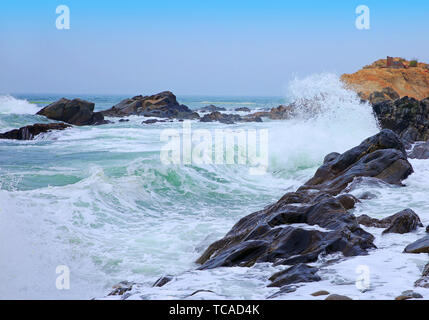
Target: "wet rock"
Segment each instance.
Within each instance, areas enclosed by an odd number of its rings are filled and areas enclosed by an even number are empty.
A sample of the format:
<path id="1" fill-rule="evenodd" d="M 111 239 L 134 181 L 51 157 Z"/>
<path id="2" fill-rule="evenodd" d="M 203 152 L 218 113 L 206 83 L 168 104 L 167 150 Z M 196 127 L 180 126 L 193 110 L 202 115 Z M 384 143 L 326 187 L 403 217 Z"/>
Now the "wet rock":
<path id="1" fill-rule="evenodd" d="M 153 285 L 153 287 L 161 287 L 170 282 L 174 279 L 174 277 L 169 275 L 167 275 L 159 278 Z"/>
<path id="2" fill-rule="evenodd" d="M 335 198 L 354 178 L 367 176 L 383 180 L 388 183 L 398 184 L 412 172 L 412 168 L 406 159 L 405 151 L 402 143 L 396 134 L 389 130 L 383 130 L 378 134 L 365 140 L 358 146 L 338 156 L 333 160 L 322 165 L 317 171 L 313 178 L 295 192 L 288 192 L 277 202 L 259 211 L 244 217 L 221 239 L 210 245 L 197 261 L 201 265 L 200 269 L 208 269 L 223 266 L 251 266 L 257 262 L 271 262 L 277 265 L 292 265 L 316 261 L 320 255 L 339 252 L 346 256 L 351 256 L 367 254 L 367 250 L 376 247 L 373 243 L 374 237 L 360 228 L 355 216 L 347 211 L 351 204 L 351 198 L 346 199 L 341 197 Z M 307 229 L 293 224 L 304 224 L 321 227 L 321 229 Z"/>
<path id="3" fill-rule="evenodd" d="M 337 159 L 340 154 L 336 152 L 332 152 L 325 156 L 324 161 L 323 159 L 323 164 L 325 164 L 333 161 Z"/>
<path id="4" fill-rule="evenodd" d="M 407 246 L 406 247 L 404 250 L 405 253 L 429 253 L 429 235 L 424 237 L 423 237 L 412 243 Z"/>
<path id="5" fill-rule="evenodd" d="M 262 120 L 260 117 L 248 116 L 242 116 L 235 114 L 229 114 L 221 113 L 217 111 L 205 115 L 199 120 L 202 122 L 213 122 L 215 121 L 226 124 L 233 124 L 237 122 L 262 122 Z"/>
<path id="6" fill-rule="evenodd" d="M 386 129 L 390 129 L 399 135 L 403 139 L 410 142 L 419 141 L 425 141 L 429 139 L 429 120 L 428 116 L 429 108 L 429 97 L 420 101 L 406 96 L 405 97 L 392 101 L 385 101 L 374 104 L 373 109 L 382 128 Z"/>
<path id="7" fill-rule="evenodd" d="M 9 131 L 4 133 L 0 133 L 0 139 L 4 139 L 27 140 L 32 140 L 36 136 L 42 133 L 49 132 L 53 130 L 63 130 L 72 126 L 62 123 L 54 123 L 44 124 L 36 123 L 36 124 L 23 127 Z"/>
<path id="8" fill-rule="evenodd" d="M 250 112 L 251 110 L 249 108 L 245 107 L 238 107 L 240 108 L 236 108 L 235 111 L 244 112 Z"/>
<path id="9" fill-rule="evenodd" d="M 346 296 L 342 295 L 334 294 L 332 294 L 330 295 L 324 299 L 327 300 L 336 301 L 339 300 L 352 300 L 352 299 Z"/>
<path id="10" fill-rule="evenodd" d="M 307 282 L 314 282 L 322 280 L 317 274 L 318 269 L 304 264 L 298 264 L 282 271 L 275 273 L 268 279 L 273 282 L 267 287 L 281 287 L 285 285 L 289 285 L 294 283 Z"/>
<path id="11" fill-rule="evenodd" d="M 427 264 L 426 264 L 423 270 L 421 278 L 420 278 L 416 281 L 414 285 L 417 287 L 429 288 L 429 263 Z"/>
<path id="12" fill-rule="evenodd" d="M 206 106 L 200 109 L 199 111 L 204 112 L 209 112 L 222 111 L 226 111 L 226 109 L 222 107 L 218 107 L 214 105 L 210 105 Z"/>
<path id="13" fill-rule="evenodd" d="M 336 197 L 336 198 L 343 206 L 346 210 L 349 210 L 355 207 L 355 204 L 360 201 L 357 198 L 350 194 L 342 194 Z"/>
<path id="14" fill-rule="evenodd" d="M 406 290 L 408 291 L 401 292 L 403 293 L 399 296 L 394 299 L 397 300 L 403 300 L 416 299 L 420 299 L 424 297 L 422 295 L 411 290 Z"/>
<path id="15" fill-rule="evenodd" d="M 259 117 L 266 117 L 272 120 L 282 120 L 289 119 L 294 116 L 296 115 L 296 113 L 294 109 L 294 105 L 287 105 L 289 106 L 280 105 L 280 106 L 272 108 L 271 110 L 267 111 L 256 112 L 248 116 Z"/>
<path id="16" fill-rule="evenodd" d="M 417 143 L 409 154 L 409 158 L 416 159 L 429 159 L 429 141 L 426 142 L 418 144 Z"/>
<path id="17" fill-rule="evenodd" d="M 410 232 L 417 229 L 419 227 L 423 227 L 419 217 L 412 209 L 406 209 L 385 218 L 381 219 L 372 218 L 366 215 L 362 215 L 357 217 L 358 223 L 369 227 L 386 228 L 383 232 L 383 234 L 390 233 L 399 233 L 401 234 Z"/>
<path id="18" fill-rule="evenodd" d="M 134 282 L 122 281 L 112 287 L 114 290 L 109 293 L 108 296 L 112 296 L 116 295 L 121 296 L 125 293 L 132 290 L 132 289 L 135 284 Z"/>
<path id="19" fill-rule="evenodd" d="M 319 290 L 321 291 L 317 291 L 311 294 L 312 296 L 316 297 L 318 296 L 329 295 L 329 292 L 324 290 Z"/>
<path id="20" fill-rule="evenodd" d="M 298 289 L 297 288 L 296 286 L 286 285 L 282 287 L 281 287 L 279 291 L 268 297 L 267 298 L 267 299 L 271 299 L 276 298 L 285 294 L 294 292 Z"/>
<path id="21" fill-rule="evenodd" d="M 119 122 L 129 122 L 129 119 L 119 119 Z"/>
<path id="22" fill-rule="evenodd" d="M 211 290 L 201 289 L 199 290 L 197 290 L 190 294 L 184 297 L 184 298 L 188 298 L 199 294 L 202 293 L 211 293 L 215 294 L 215 292 Z"/>
<path id="23" fill-rule="evenodd" d="M 121 117 L 135 115 L 151 117 L 183 119 L 198 119 L 199 117 L 198 113 L 194 112 L 184 105 L 178 103 L 175 95 L 169 91 L 165 91 L 151 96 L 144 96 L 140 95 L 132 98 L 123 100 L 116 105 L 109 109 L 101 112 L 104 116 L 115 117 Z"/>
<path id="24" fill-rule="evenodd" d="M 99 112 L 94 112 L 94 103 L 90 102 L 80 99 L 75 99 L 71 100 L 63 98 L 45 107 L 38 112 L 37 111 L 37 115 L 41 115 L 46 117 L 50 119 L 60 121 L 79 126 L 88 125 L 97 125 L 104 124 L 108 123 L 104 118 L 103 114 Z"/>
<path id="25" fill-rule="evenodd" d="M 361 194 L 360 194 L 358 198 L 361 200 L 368 200 L 373 199 L 377 197 L 374 193 L 367 191 L 366 191 Z"/>

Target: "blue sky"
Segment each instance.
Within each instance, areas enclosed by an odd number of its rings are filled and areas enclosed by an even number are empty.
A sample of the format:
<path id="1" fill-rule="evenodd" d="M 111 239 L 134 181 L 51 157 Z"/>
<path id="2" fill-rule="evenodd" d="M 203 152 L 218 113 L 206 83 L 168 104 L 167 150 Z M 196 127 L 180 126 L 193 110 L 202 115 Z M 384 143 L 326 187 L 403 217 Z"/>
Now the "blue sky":
<path id="1" fill-rule="evenodd" d="M 0 93 L 66 93 L 147 94 L 171 89 L 175 94 L 240 95 L 283 95 L 289 81 L 293 78 L 321 72 L 353 72 L 362 66 L 387 55 L 415 58 L 429 63 L 429 0 L 399 1 L 372 0 L 352 1 L 287 1 L 269 0 L 261 1 L 243 0 L 121 1 L 49 1 L 18 1 L 0 2 Z M 355 8 L 362 3 L 370 8 L 371 30 L 357 30 L 355 26 Z M 70 9 L 70 30 L 56 30 L 56 6 L 66 4 Z"/>

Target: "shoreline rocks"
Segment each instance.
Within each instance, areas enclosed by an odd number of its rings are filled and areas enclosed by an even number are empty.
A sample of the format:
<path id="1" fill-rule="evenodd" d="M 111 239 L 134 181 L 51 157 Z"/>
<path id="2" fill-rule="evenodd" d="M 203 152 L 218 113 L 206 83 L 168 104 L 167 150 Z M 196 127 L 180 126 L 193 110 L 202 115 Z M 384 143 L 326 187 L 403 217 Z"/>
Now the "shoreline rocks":
<path id="1" fill-rule="evenodd" d="M 79 126 L 90 125 L 97 125 L 104 124 L 108 123 L 104 118 L 103 114 L 99 112 L 94 112 L 94 103 L 90 102 L 80 99 L 75 99 L 71 100 L 63 98 L 50 104 L 39 111 L 36 115 L 42 115 L 50 119 L 60 121 L 71 124 Z"/>
<path id="2" fill-rule="evenodd" d="M 226 124 L 233 124 L 237 122 L 262 122 L 261 118 L 257 116 L 242 116 L 235 114 L 229 114 L 221 113 L 217 111 L 204 115 L 201 119 L 200 117 L 200 122 L 215 122 L 215 121 Z"/>
<path id="3" fill-rule="evenodd" d="M 62 123 L 53 123 L 45 124 L 37 123 L 33 125 L 30 125 L 9 131 L 4 133 L 0 133 L 0 139 L 28 140 L 31 140 L 39 134 L 49 132 L 53 130 L 64 130 L 72 126 Z"/>
<path id="4" fill-rule="evenodd" d="M 366 215 L 362 215 L 357 218 L 358 223 L 368 227 L 387 228 L 382 232 L 383 234 L 390 233 L 397 233 L 402 234 L 410 232 L 415 230 L 419 227 L 423 227 L 419 217 L 413 210 L 409 209 L 405 209 L 388 217 L 381 219 L 372 218 Z"/>

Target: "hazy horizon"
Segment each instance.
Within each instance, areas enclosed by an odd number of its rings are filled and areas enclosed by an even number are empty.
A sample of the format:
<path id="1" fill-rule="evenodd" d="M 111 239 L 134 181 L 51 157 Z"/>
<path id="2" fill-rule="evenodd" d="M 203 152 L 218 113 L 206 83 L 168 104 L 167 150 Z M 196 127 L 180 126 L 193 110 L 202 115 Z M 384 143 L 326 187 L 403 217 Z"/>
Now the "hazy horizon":
<path id="1" fill-rule="evenodd" d="M 289 81 L 296 77 L 300 78 L 315 73 L 329 72 L 338 74 L 355 72 L 363 66 L 388 55 L 429 62 L 429 43 L 427 39 L 429 2 L 421 0 L 408 1 L 406 5 L 389 1 L 332 1 L 328 4 L 305 0 L 295 3 L 277 0 L 261 1 L 203 1 L 189 0 L 179 1 L 163 0 L 155 2 L 124 1 L 115 4 L 98 1 L 48 1 L 41 3 L 22 1 L 0 4 L 0 92 L 4 94 L 99 94 L 122 95 L 151 94 L 168 90 L 179 96 L 285 96 Z M 363 4 L 370 8 L 370 30 L 359 30 L 355 27 L 356 7 Z M 55 23 L 57 18 L 56 7 L 63 4 L 70 8 L 70 30 L 57 30 Z"/>

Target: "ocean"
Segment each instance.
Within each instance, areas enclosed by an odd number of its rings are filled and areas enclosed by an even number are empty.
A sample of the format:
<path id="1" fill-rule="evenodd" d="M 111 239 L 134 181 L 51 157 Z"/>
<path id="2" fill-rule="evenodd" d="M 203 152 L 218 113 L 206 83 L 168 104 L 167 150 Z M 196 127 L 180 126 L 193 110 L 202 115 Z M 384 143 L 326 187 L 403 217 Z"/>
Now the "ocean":
<path id="1" fill-rule="evenodd" d="M 195 110 L 210 104 L 225 108 L 232 113 L 247 114 L 234 111 L 238 106 L 260 111 L 295 101 L 312 101 L 318 105 L 318 111 L 311 114 L 303 108 L 298 117 L 288 120 L 266 120 L 261 123 L 238 123 L 232 125 L 191 121 L 192 128 L 212 131 L 218 129 L 268 130 L 268 168 L 263 175 L 252 175 L 247 164 L 165 164 L 160 161 L 160 153 L 165 143 L 159 137 L 168 129 L 183 130 L 183 121 L 143 124 L 144 117 L 130 116 L 127 123 L 109 117 L 114 123 L 97 126 L 77 127 L 41 135 L 30 141 L 0 140 L 0 284 L 0 299 L 80 299 L 105 298 L 115 284 L 124 280 L 138 282 L 129 299 L 183 299 L 198 290 L 205 290 L 188 298 L 203 299 L 265 299 L 279 289 L 267 287 L 269 275 L 285 267 L 274 267 L 269 264 L 258 264 L 250 268 L 236 267 L 197 271 L 195 261 L 208 245 L 220 238 L 241 218 L 278 200 L 284 193 L 295 190 L 313 175 L 327 153 L 347 151 L 380 130 L 369 105 L 361 102 L 355 93 L 345 89 L 335 74 L 317 74 L 290 82 L 284 97 L 176 96 L 179 102 Z M 412 288 L 427 260 L 426 254 L 407 255 L 401 252 L 405 246 L 425 234 L 424 227 L 408 234 L 381 235 L 382 229 L 363 228 L 376 236 L 376 250 L 371 250 L 369 255 L 348 258 L 330 257 L 339 261 L 323 267 L 319 273 L 323 281 L 300 285 L 296 292 L 283 294 L 276 299 L 309 299 L 311 293 L 321 289 L 359 299 L 391 299 Z M 424 225 L 429 224 L 429 171 L 428 160 L 410 160 L 416 172 L 404 181 L 405 187 L 365 184 L 350 192 L 356 196 L 369 191 L 375 196 L 360 203 L 352 210 L 355 215 L 366 214 L 379 219 L 409 207 L 419 215 Z M 61 98 L 81 98 L 95 103 L 95 111 L 107 109 L 128 96 L 96 95 L 64 95 L 20 94 L 0 96 L 0 133 L 34 123 L 49 123 L 48 119 L 34 114 L 43 107 Z M 57 266 L 67 266 L 70 271 L 70 289 L 60 291 L 56 286 Z M 370 287 L 366 290 L 358 290 L 355 282 L 363 265 L 370 273 Z M 160 288 L 153 288 L 152 284 L 162 275 L 173 275 L 176 280 Z M 429 296 L 424 290 L 414 289 L 425 297 Z"/>

